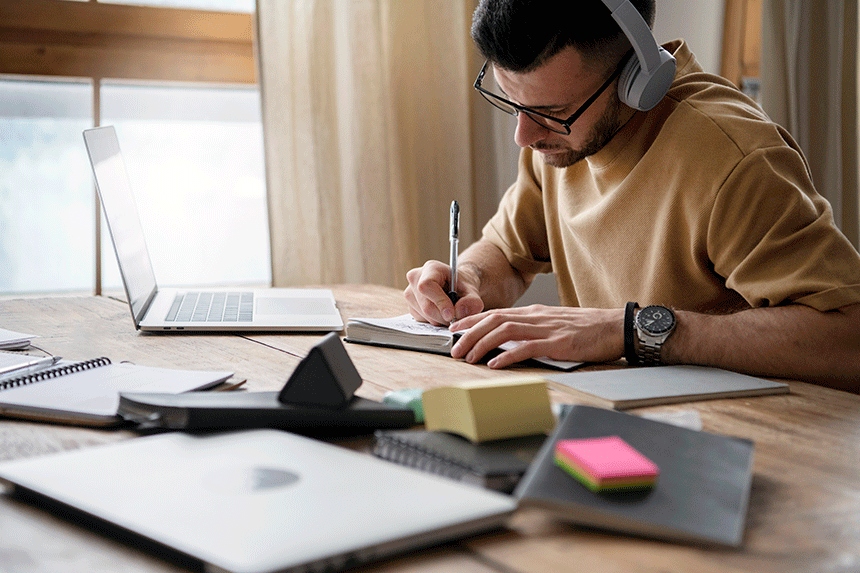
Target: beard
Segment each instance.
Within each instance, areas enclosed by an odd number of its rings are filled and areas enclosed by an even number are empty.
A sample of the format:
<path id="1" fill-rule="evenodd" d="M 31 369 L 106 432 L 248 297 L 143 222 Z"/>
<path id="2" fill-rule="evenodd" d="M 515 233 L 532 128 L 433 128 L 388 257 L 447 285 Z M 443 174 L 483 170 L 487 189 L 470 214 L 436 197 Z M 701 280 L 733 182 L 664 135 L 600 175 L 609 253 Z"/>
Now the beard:
<path id="1" fill-rule="evenodd" d="M 548 165 L 558 168 L 566 168 L 589 156 L 594 155 L 604 147 L 621 127 L 620 110 L 621 104 L 616 92 L 613 92 L 613 97 L 606 110 L 587 135 L 585 142 L 579 149 L 569 149 L 565 152 L 551 155 L 542 154 L 543 161 Z M 544 146 L 539 143 L 531 147 L 537 151 L 545 150 L 550 151 L 561 150 L 558 146 Z"/>

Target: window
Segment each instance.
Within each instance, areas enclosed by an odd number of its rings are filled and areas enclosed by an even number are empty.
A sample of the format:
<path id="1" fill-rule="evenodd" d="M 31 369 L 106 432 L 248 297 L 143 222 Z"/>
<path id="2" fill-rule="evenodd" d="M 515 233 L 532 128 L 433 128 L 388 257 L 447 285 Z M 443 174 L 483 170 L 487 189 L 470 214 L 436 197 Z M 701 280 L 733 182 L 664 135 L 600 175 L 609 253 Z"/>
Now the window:
<path id="1" fill-rule="evenodd" d="M 92 181 L 80 133 L 84 129 L 92 125 L 92 83 L 71 82 L 11 81 L 0 81 L 0 259 L 3 263 L 0 275 L 0 292 L 83 290 L 92 289 L 94 272 L 93 248 L 95 232 Z"/>
<path id="2" fill-rule="evenodd" d="M 257 90 L 244 88 L 199 88 L 102 84 L 102 123 L 116 127 L 158 281 L 166 285 L 261 283 L 269 281 L 270 271 L 259 99 Z M 102 251 L 105 289 L 120 286 L 110 239 L 105 232 Z"/>
<path id="3" fill-rule="evenodd" d="M 4 33 L 0 37 L 0 261 L 0 293 L 90 291 L 120 287 L 112 246 L 97 207 L 91 172 L 80 131 L 94 125 L 116 125 L 159 283 L 178 285 L 207 284 L 267 284 L 271 281 L 259 97 L 255 82 L 252 36 L 253 0 L 125 0 L 109 3 L 66 0 L 10 0 L 3 4 Z"/>

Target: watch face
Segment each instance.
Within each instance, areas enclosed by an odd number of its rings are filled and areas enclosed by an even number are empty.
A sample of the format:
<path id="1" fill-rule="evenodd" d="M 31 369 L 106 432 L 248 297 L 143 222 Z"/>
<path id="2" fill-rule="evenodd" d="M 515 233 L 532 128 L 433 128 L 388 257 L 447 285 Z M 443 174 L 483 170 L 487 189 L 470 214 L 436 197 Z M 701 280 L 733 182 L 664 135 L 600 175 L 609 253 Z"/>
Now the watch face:
<path id="1" fill-rule="evenodd" d="M 671 331 L 675 324 L 675 318 L 674 314 L 670 309 L 659 306 L 648 306 L 641 310 L 636 317 L 636 321 L 640 328 L 646 332 L 653 335 L 660 335 Z"/>

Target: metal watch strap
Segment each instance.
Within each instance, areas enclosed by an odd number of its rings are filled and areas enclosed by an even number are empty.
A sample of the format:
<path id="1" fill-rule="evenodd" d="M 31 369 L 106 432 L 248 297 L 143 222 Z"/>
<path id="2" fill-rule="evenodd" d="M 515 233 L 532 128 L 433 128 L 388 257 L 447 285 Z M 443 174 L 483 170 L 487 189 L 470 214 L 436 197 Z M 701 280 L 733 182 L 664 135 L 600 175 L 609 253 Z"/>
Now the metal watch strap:
<path id="1" fill-rule="evenodd" d="M 640 337 L 639 352 L 639 358 L 642 363 L 646 365 L 652 366 L 661 365 L 661 354 L 662 342 L 650 343 L 644 343 Z"/>

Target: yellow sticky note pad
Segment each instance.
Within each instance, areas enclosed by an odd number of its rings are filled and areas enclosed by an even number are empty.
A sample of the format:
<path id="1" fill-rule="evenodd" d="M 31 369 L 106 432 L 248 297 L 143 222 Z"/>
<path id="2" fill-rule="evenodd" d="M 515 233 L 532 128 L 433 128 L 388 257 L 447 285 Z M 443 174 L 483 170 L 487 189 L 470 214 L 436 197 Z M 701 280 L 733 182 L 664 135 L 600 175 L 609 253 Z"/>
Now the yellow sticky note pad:
<path id="1" fill-rule="evenodd" d="M 484 380 L 478 380 L 425 390 L 422 397 L 426 429 L 451 432 L 476 442 L 551 432 L 556 422 L 552 412 L 546 380 L 536 375 Z"/>

